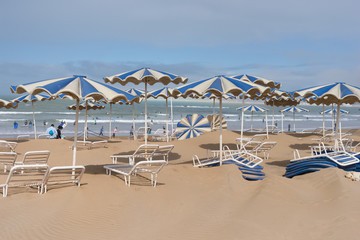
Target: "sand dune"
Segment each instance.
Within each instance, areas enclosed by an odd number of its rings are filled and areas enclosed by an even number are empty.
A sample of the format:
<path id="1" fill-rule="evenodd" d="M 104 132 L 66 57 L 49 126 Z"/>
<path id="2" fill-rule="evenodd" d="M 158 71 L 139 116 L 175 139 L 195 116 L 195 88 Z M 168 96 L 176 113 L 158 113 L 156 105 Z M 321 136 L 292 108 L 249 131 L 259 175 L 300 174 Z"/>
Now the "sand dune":
<path id="1" fill-rule="evenodd" d="M 125 186 L 124 182 L 119 176 L 106 176 L 102 166 L 111 163 L 109 156 L 113 154 L 131 152 L 139 146 L 142 142 L 117 139 L 106 148 L 80 149 L 78 153 L 78 164 L 87 166 L 81 188 L 73 187 L 50 188 L 47 194 L 39 195 L 32 191 L 9 192 L 9 197 L 0 200 L 0 225 L 2 229 L 0 239 L 193 239 L 338 239 L 342 238 L 357 239 L 356 228 L 360 219 L 359 215 L 360 183 L 346 179 L 342 170 L 331 168 L 289 179 L 284 178 L 285 168 L 292 156 L 292 152 L 295 147 L 300 148 L 301 154 L 309 154 L 308 145 L 312 144 L 314 136 L 272 135 L 270 140 L 280 142 L 271 153 L 270 159 L 263 164 L 266 177 L 264 181 L 250 182 L 243 179 L 239 170 L 233 164 L 220 167 L 197 169 L 192 167 L 191 158 L 195 153 L 205 157 L 207 148 L 217 149 L 218 143 L 218 132 L 212 132 L 190 140 L 171 142 L 176 145 L 170 157 L 170 164 L 163 169 L 159 176 L 157 188 L 151 187 L 148 179 L 140 176 L 133 178 L 131 188 Z M 16 149 L 21 155 L 30 150 L 51 150 L 49 165 L 53 166 L 71 165 L 72 161 L 71 140 L 48 140 L 42 139 L 21 142 Z M 234 148 L 234 139 L 240 135 L 236 132 L 225 131 L 224 142 Z M 356 140 L 360 140 L 358 130 L 355 136 Z M 1 175 L 1 181 L 7 176 Z"/>

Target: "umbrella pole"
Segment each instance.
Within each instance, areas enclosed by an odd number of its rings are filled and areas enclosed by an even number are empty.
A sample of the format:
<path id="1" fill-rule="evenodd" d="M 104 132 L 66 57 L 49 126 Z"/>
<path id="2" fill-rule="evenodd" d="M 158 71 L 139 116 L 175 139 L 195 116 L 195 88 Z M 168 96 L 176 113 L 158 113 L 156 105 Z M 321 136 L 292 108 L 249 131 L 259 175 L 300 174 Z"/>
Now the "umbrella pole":
<path id="1" fill-rule="evenodd" d="M 274 105 L 273 103 L 273 107 L 272 118 L 272 126 L 274 126 Z"/>
<path id="2" fill-rule="evenodd" d="M 341 136 L 339 130 L 340 114 L 340 104 L 338 104 L 337 107 L 337 112 L 336 127 L 336 141 L 340 141 L 339 140 L 341 141 Z"/>
<path id="3" fill-rule="evenodd" d="M 284 129 L 283 126 L 284 128 L 283 123 L 283 117 L 284 115 L 282 111 L 281 114 L 281 122 L 282 134 L 284 131 Z"/>
<path id="4" fill-rule="evenodd" d="M 137 138 L 135 128 L 135 121 L 134 106 L 134 102 L 132 105 L 133 119 L 133 135 L 135 141 Z"/>
<path id="5" fill-rule="evenodd" d="M 332 112 L 331 110 L 332 116 L 332 125 L 333 135 L 335 132 L 334 133 L 335 130 L 335 121 L 334 108 L 332 103 Z"/>
<path id="6" fill-rule="evenodd" d="M 251 128 L 250 129 L 252 133 L 253 125 L 253 111 L 251 111 Z"/>
<path id="7" fill-rule="evenodd" d="M 87 102 L 88 102 L 86 99 L 85 110 L 85 115 L 84 130 L 84 142 L 86 141 L 87 137 L 87 112 L 88 108 L 87 110 L 88 107 Z"/>
<path id="8" fill-rule="evenodd" d="M 174 132 L 173 127 L 173 101 L 172 100 L 174 99 L 170 98 L 171 110 L 171 118 L 170 116 L 171 120 L 171 133 L 173 133 Z"/>
<path id="9" fill-rule="evenodd" d="M 169 142 L 168 127 L 168 98 L 166 98 L 166 141 Z"/>
<path id="10" fill-rule="evenodd" d="M 266 104 L 265 106 L 265 118 L 266 128 L 266 132 L 267 140 L 269 138 L 268 133 L 268 122 L 267 113 Z"/>
<path id="11" fill-rule="evenodd" d="M 111 131 L 112 133 L 111 129 L 112 131 L 111 126 L 111 121 L 112 107 L 112 103 L 110 103 L 110 111 L 109 118 L 110 116 L 109 123 L 109 139 L 111 139 Z"/>
<path id="12" fill-rule="evenodd" d="M 296 132 L 295 123 L 295 110 L 294 108 L 293 115 L 293 126 L 294 132 Z"/>
<path id="13" fill-rule="evenodd" d="M 79 99 L 75 100 L 77 101 L 76 106 L 76 112 L 75 125 L 74 140 L 73 157 L 73 166 L 77 165 L 76 164 L 76 159 L 77 143 L 77 138 L 78 128 L 79 112 L 79 104 L 80 100 Z"/>
<path id="14" fill-rule="evenodd" d="M 214 123 L 215 124 L 214 122 L 215 118 L 215 97 L 213 100 L 213 111 L 212 124 L 211 129 L 213 132 L 214 129 L 214 125 L 215 127 Z"/>
<path id="15" fill-rule="evenodd" d="M 220 124 L 220 167 L 222 164 L 222 156 L 223 158 L 222 151 L 222 142 L 223 144 L 222 139 L 222 124 Z M 220 96 L 219 101 L 219 106 L 220 110 L 219 111 L 220 119 L 222 119 L 222 96 Z"/>
<path id="16" fill-rule="evenodd" d="M 323 106 L 323 138 L 325 135 L 325 116 L 324 103 Z"/>
<path id="17" fill-rule="evenodd" d="M 145 82 L 145 137 L 144 135 L 145 139 L 145 144 L 147 144 L 148 129 L 147 126 L 147 82 Z"/>
<path id="18" fill-rule="evenodd" d="M 243 132 L 244 116 L 244 98 L 245 98 L 243 95 L 242 104 L 242 109 L 241 124 L 241 148 L 239 149 L 242 149 L 243 143 Z"/>
<path id="19" fill-rule="evenodd" d="M 35 117 L 34 106 L 34 102 L 32 102 L 32 106 L 33 116 L 33 120 L 34 132 L 34 136 L 35 134 L 34 138 L 37 139 L 36 124 Z"/>

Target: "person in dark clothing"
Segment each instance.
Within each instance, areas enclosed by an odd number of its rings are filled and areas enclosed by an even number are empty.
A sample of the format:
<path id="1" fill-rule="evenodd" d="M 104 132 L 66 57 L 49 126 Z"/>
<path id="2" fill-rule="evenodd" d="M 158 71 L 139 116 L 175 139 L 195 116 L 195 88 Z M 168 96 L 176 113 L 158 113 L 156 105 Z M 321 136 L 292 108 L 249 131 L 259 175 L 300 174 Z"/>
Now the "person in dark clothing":
<path id="1" fill-rule="evenodd" d="M 61 139 L 62 135 L 61 137 L 61 131 L 63 128 L 60 124 L 57 129 L 57 137 L 55 138 L 60 139 Z"/>

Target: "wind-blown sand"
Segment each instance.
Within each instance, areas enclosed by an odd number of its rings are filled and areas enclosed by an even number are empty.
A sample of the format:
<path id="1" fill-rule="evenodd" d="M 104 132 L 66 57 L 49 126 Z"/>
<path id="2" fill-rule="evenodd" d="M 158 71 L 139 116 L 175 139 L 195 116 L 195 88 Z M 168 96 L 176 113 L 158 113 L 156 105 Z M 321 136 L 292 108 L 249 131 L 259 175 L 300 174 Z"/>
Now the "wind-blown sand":
<path id="1" fill-rule="evenodd" d="M 270 158 L 262 163 L 266 177 L 264 181 L 251 182 L 243 179 L 239 170 L 233 165 L 200 169 L 192 167 L 192 155 L 197 154 L 201 157 L 205 157 L 207 148 L 218 149 L 218 132 L 211 132 L 194 139 L 170 142 L 176 145 L 170 157 L 170 163 L 160 172 L 156 189 L 151 187 L 149 180 L 142 177 L 133 177 L 131 187 L 127 187 L 119 176 L 106 176 L 102 165 L 112 163 L 109 155 L 133 152 L 142 142 L 123 139 L 116 139 L 105 148 L 79 149 L 77 164 L 86 166 L 86 171 L 80 188 L 73 186 L 52 188 L 45 194 L 39 195 L 33 190 L 9 191 L 8 197 L 0 199 L 0 239 L 263 239 L 358 239 L 357 227 L 360 221 L 360 182 L 353 182 L 344 177 L 345 172 L 339 169 L 331 168 L 289 179 L 283 177 L 285 167 L 293 157 L 293 148 L 299 148 L 302 155 L 309 154 L 309 145 L 315 142 L 311 139 L 319 136 L 309 135 L 293 135 L 283 134 L 270 136 L 270 141 L 277 141 L 278 145 L 271 151 Z M 28 150 L 51 150 L 49 166 L 72 165 L 72 152 L 68 147 L 73 143 L 69 140 L 50 140 L 40 139 L 20 142 L 15 150 L 20 154 L 19 158 Z M 234 148 L 235 138 L 240 136 L 238 132 L 224 131 L 224 143 Z M 360 130 L 354 133 L 355 140 L 360 141 Z M 1 184 L 5 181 L 6 175 L 1 175 Z"/>

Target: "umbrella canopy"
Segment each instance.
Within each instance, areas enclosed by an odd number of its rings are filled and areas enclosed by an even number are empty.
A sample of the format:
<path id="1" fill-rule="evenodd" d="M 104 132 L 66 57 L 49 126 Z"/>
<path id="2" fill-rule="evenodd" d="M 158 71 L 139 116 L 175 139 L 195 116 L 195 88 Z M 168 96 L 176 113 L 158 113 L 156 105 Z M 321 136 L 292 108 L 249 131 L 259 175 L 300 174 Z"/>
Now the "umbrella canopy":
<path id="1" fill-rule="evenodd" d="M 314 99 L 309 102 L 312 103 L 312 101 L 317 104 L 325 104 L 323 105 L 337 104 L 337 108 L 336 131 L 336 139 L 341 138 L 341 134 L 339 134 L 340 112 L 340 105 L 345 103 L 348 104 L 353 104 L 356 102 L 360 102 L 360 87 L 350 85 L 343 82 L 334 83 L 318 86 L 298 90 L 293 93 L 294 97 L 299 97 L 307 98 L 311 97 Z"/>
<path id="2" fill-rule="evenodd" d="M 18 106 L 15 102 L 15 104 L 12 102 L 7 101 L 2 99 L 0 99 L 0 108 L 4 108 L 8 109 L 13 108 L 17 108 Z"/>
<path id="3" fill-rule="evenodd" d="M 335 109 L 330 109 L 320 112 L 320 114 L 330 114 L 332 115 L 337 114 L 337 110 Z M 342 109 L 341 108 L 340 113 L 346 114 L 349 114 L 349 111 L 348 111 Z"/>
<path id="4" fill-rule="evenodd" d="M 180 76 L 165 72 L 161 71 L 154 70 L 149 68 L 142 68 L 136 70 L 123 73 L 104 78 L 105 83 L 106 82 L 114 83 L 118 82 L 122 85 L 125 85 L 130 82 L 136 84 L 145 83 L 145 91 L 144 95 L 145 99 L 145 129 L 147 129 L 147 84 L 152 85 L 159 82 L 165 85 L 172 83 L 177 84 L 182 83 L 186 83 L 188 79 Z M 147 144 L 147 137 L 148 133 L 145 130 L 145 144 Z"/>
<path id="5" fill-rule="evenodd" d="M 181 119 L 181 121 L 177 124 L 176 133 L 178 139 L 181 140 L 197 137 L 203 133 L 205 132 L 209 132 L 211 131 L 211 127 L 209 122 L 207 118 L 206 119 L 203 115 L 195 114 L 190 114 L 185 117 Z"/>
<path id="6" fill-rule="evenodd" d="M 250 106 L 240 107 L 235 110 L 242 111 L 247 111 L 251 112 L 251 126 L 250 130 L 252 131 L 253 127 L 253 112 L 266 112 L 267 110 L 267 109 L 254 105 L 248 105 Z"/>
<path id="7" fill-rule="evenodd" d="M 233 78 L 245 81 L 247 81 L 259 84 L 261 85 L 279 89 L 281 86 L 281 84 L 277 82 L 263 78 L 259 77 L 252 76 L 245 74 L 240 74 L 242 75 L 238 75 L 232 76 Z"/>
<path id="8" fill-rule="evenodd" d="M 74 75 L 71 77 L 59 78 L 34 82 L 26 84 L 22 84 L 17 86 L 11 86 L 11 91 L 14 93 L 24 93 L 26 92 L 35 95 L 44 92 L 46 92 L 53 97 L 56 97 L 62 94 L 69 96 L 77 101 L 77 106 L 75 123 L 75 127 L 73 161 L 73 165 L 77 164 L 76 163 L 77 139 L 78 126 L 79 108 L 79 103 L 81 99 L 89 98 L 93 98 L 95 100 L 108 99 L 111 101 L 121 100 L 130 101 L 135 101 L 139 98 L 125 92 L 121 90 L 93 80 L 86 78 L 86 76 L 78 75 Z"/>
<path id="9" fill-rule="evenodd" d="M 83 102 L 79 104 L 79 109 L 80 111 L 85 109 L 86 110 L 92 110 L 103 109 L 106 107 L 102 105 L 95 103 Z M 76 110 L 76 104 L 74 104 L 67 107 L 70 110 Z"/>
<path id="10" fill-rule="evenodd" d="M 221 75 L 215 77 L 191 83 L 182 86 L 175 89 L 177 91 L 182 95 L 188 95 L 194 93 L 198 95 L 203 95 L 207 93 L 212 93 L 218 97 L 220 102 L 220 119 L 222 119 L 222 99 L 224 95 L 230 93 L 236 96 L 243 94 L 255 95 L 258 93 L 262 94 L 270 92 L 272 90 L 268 87 L 266 87 L 250 82 L 243 81 Z M 220 150 L 220 164 L 222 164 L 222 125 L 220 125 L 220 142 L 219 146 Z"/>
<path id="11" fill-rule="evenodd" d="M 292 106 L 293 107 L 289 107 L 281 110 L 279 111 L 283 113 L 290 112 L 294 113 L 293 114 L 293 126 L 294 132 L 296 131 L 295 122 L 295 112 L 309 112 L 309 110 L 308 109 Z"/>
<path id="12" fill-rule="evenodd" d="M 16 103 L 25 102 L 23 103 L 31 102 L 32 104 L 33 117 L 34 135 L 35 140 L 37 137 L 36 125 L 36 121 L 34 107 L 34 102 L 38 101 L 42 101 L 54 99 L 54 98 L 49 95 L 40 94 L 34 95 L 29 94 L 25 94 L 12 100 L 10 101 Z"/>

